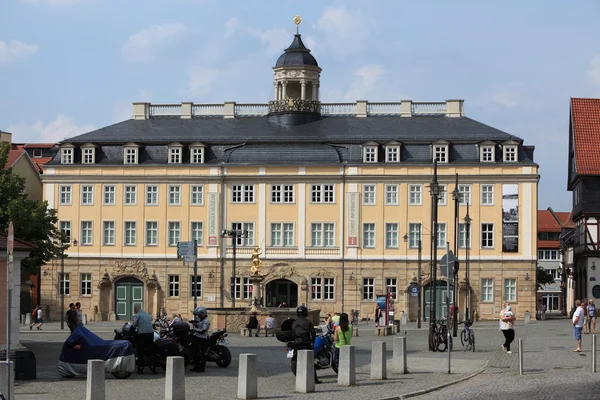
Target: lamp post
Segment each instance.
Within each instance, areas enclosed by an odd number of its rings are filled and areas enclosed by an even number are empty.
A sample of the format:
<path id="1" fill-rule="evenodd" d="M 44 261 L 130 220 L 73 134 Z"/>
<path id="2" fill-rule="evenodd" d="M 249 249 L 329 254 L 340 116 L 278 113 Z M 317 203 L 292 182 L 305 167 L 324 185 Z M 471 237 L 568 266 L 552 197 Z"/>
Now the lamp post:
<path id="1" fill-rule="evenodd" d="M 418 262 L 417 281 L 418 295 L 417 293 L 418 301 L 418 307 L 417 326 L 420 330 L 421 326 L 422 313 L 421 312 L 422 296 L 421 273 L 422 275 L 421 263 L 422 257 L 421 259 L 422 251 L 421 240 L 419 236 L 418 243 Z M 407 243 L 409 238 L 407 233 L 403 238 L 405 243 Z"/>
<path id="2" fill-rule="evenodd" d="M 472 221 L 469 215 L 469 202 L 467 202 L 467 212 L 464 221 L 466 225 L 466 238 L 465 263 L 466 279 L 465 277 L 466 285 L 466 305 L 465 320 L 470 320 L 470 298 L 471 294 L 470 285 L 470 265 L 469 256 L 471 224 Z"/>
<path id="3" fill-rule="evenodd" d="M 236 275 L 236 251 L 238 238 L 239 239 L 248 237 L 248 230 L 241 231 L 243 230 L 224 230 L 220 233 L 222 238 L 232 238 L 233 252 L 232 270 L 233 290 L 231 293 L 232 308 L 235 308 L 235 289 L 236 281 L 235 283 Z"/>
<path id="4" fill-rule="evenodd" d="M 65 295 L 65 282 L 64 259 L 68 256 L 64 253 L 70 246 L 71 237 L 65 231 L 61 231 L 58 238 L 59 242 L 57 246 L 60 252 L 61 266 L 61 270 L 59 280 L 59 292 L 61 296 L 60 301 L 60 306 L 61 312 L 60 316 L 61 326 L 61 330 L 64 330 L 64 321 L 65 309 L 64 305 Z M 77 246 L 77 240 L 73 241 L 74 246 Z"/>
<path id="5" fill-rule="evenodd" d="M 437 249 L 438 227 L 438 203 L 440 191 L 440 187 L 437 178 L 437 159 L 434 163 L 434 172 L 431 184 L 430 185 L 430 193 L 432 200 L 432 227 L 431 232 L 432 264 L 431 268 L 432 272 L 431 276 L 432 278 L 432 290 L 431 294 L 432 298 L 432 307 L 430 310 L 430 329 L 432 329 L 435 323 L 437 302 L 436 295 L 437 265 Z"/>
<path id="6" fill-rule="evenodd" d="M 452 196 L 454 203 L 454 213 L 455 217 L 454 232 L 454 254 L 456 258 L 456 262 L 458 262 L 458 258 L 459 240 L 458 236 L 459 234 L 459 212 L 460 194 L 458 188 L 458 174 L 456 174 L 455 187 L 452 192 Z M 457 269 L 455 268 L 453 285 L 454 285 L 453 295 L 453 299 L 454 311 L 452 316 L 453 322 L 453 337 L 457 337 L 457 318 L 458 310 L 456 306 L 457 302 L 458 278 Z"/>

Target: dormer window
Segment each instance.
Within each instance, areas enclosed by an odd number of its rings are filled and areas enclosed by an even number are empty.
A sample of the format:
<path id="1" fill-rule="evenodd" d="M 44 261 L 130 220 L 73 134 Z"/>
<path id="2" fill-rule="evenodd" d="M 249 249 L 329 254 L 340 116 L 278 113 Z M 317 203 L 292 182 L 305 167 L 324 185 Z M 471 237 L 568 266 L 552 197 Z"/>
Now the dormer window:
<path id="1" fill-rule="evenodd" d="M 73 164 L 74 160 L 74 149 L 72 148 L 62 148 L 61 151 L 61 164 Z"/>
<path id="2" fill-rule="evenodd" d="M 387 144 L 385 148 L 385 158 L 386 162 L 391 163 L 395 163 L 400 162 L 400 144 L 397 142 L 392 142 L 388 144 Z"/>
<path id="3" fill-rule="evenodd" d="M 124 164 L 130 165 L 133 164 L 138 164 L 139 158 L 139 148 L 137 145 L 133 144 L 129 144 L 129 145 L 124 146 Z"/>
<path id="4" fill-rule="evenodd" d="M 371 144 L 363 146 L 363 162 L 368 163 L 374 163 L 378 162 L 377 155 L 377 149 L 378 149 L 376 145 L 369 145 Z"/>
<path id="5" fill-rule="evenodd" d="M 433 162 L 437 161 L 439 163 L 448 163 L 448 144 L 435 144 L 433 147 Z"/>
<path id="6" fill-rule="evenodd" d="M 495 149 L 493 145 L 484 145 L 480 147 L 480 161 L 483 162 L 494 162 L 495 160 Z"/>
<path id="7" fill-rule="evenodd" d="M 82 164 L 94 164 L 95 162 L 95 149 L 93 145 L 83 145 L 81 151 L 81 156 Z"/>
<path id="8" fill-rule="evenodd" d="M 190 163 L 193 164 L 204 164 L 205 149 L 204 145 L 200 143 L 196 143 L 190 146 Z"/>
<path id="9" fill-rule="evenodd" d="M 176 147 L 170 147 L 169 150 L 169 154 L 168 163 L 179 164 L 181 163 L 182 159 L 182 149 L 181 145 Z"/>
<path id="10" fill-rule="evenodd" d="M 503 147 L 503 161 L 506 162 L 517 162 L 518 160 L 518 152 L 517 154 L 518 145 L 506 145 L 504 146 Z"/>
<path id="11" fill-rule="evenodd" d="M 33 158 L 41 158 L 42 156 L 42 149 L 33 149 Z"/>

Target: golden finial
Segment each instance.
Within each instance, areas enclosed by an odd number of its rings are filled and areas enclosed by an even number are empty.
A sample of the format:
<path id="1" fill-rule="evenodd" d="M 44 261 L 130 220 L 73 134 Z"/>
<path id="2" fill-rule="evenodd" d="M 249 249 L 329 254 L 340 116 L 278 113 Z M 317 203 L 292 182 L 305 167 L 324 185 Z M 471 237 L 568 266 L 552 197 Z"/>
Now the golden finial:
<path id="1" fill-rule="evenodd" d="M 299 32 L 299 25 L 302 21 L 301 17 L 298 15 L 297 15 L 293 18 L 293 22 L 296 24 L 297 28 L 297 35 Z"/>

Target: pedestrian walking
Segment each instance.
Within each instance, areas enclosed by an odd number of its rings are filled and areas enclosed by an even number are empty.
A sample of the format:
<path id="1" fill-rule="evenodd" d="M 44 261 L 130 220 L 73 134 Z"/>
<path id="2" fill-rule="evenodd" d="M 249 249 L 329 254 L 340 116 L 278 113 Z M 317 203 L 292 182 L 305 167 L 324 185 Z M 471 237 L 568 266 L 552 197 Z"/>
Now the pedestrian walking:
<path id="1" fill-rule="evenodd" d="M 345 345 L 351 345 L 352 336 L 353 334 L 352 327 L 349 323 L 349 317 L 347 313 L 341 313 L 340 317 L 339 324 L 335 329 L 334 337 L 335 349 L 335 353 L 334 358 L 336 363 L 339 363 L 339 356 L 340 348 Z"/>
<path id="2" fill-rule="evenodd" d="M 510 347 L 511 344 L 514 340 L 515 335 L 514 326 L 515 317 L 511 307 L 509 303 L 506 303 L 506 307 L 502 312 L 500 316 L 500 329 L 503 334 L 505 339 L 504 344 L 500 347 L 508 354 L 512 354 Z"/>
<path id="3" fill-rule="evenodd" d="M 379 327 L 381 321 L 380 320 L 382 315 L 382 311 L 379 303 L 376 303 L 375 315 L 375 319 L 376 327 Z"/>
<path id="4" fill-rule="evenodd" d="M 77 325 L 82 325 L 83 323 L 83 316 L 81 308 L 81 304 L 82 303 L 78 302 L 76 303 L 75 304 L 75 309 L 77 317 Z"/>
<path id="5" fill-rule="evenodd" d="M 138 370 L 139 373 L 143 373 L 143 370 L 146 363 L 146 359 L 148 359 L 150 370 L 152 373 L 156 373 L 155 367 L 156 367 L 154 344 L 154 330 L 152 321 L 152 317 L 139 306 L 134 306 L 134 315 L 131 322 L 131 325 L 137 328 L 138 336 L 138 344 L 136 350 L 137 354 Z"/>
<path id="6" fill-rule="evenodd" d="M 592 333 L 593 334 L 595 334 L 596 322 L 595 307 L 594 300 L 590 299 L 588 303 L 587 309 L 588 323 L 588 331 Z"/>
<path id="7" fill-rule="evenodd" d="M 39 304 L 32 312 L 32 322 L 30 325 L 30 330 L 32 330 L 33 326 L 37 324 L 37 330 L 42 330 L 43 320 L 43 313 Z"/>
<path id="8" fill-rule="evenodd" d="M 583 308 L 584 314 L 584 319 L 583 332 L 584 334 L 588 334 L 590 333 L 588 329 L 588 310 L 587 305 L 588 307 L 588 301 L 586 297 L 585 299 L 583 299 L 581 306 Z"/>
<path id="9" fill-rule="evenodd" d="M 546 320 L 546 314 L 547 308 L 547 304 L 543 304 L 542 307 L 541 316 L 541 320 Z"/>
<path id="10" fill-rule="evenodd" d="M 582 334 L 584 323 L 585 309 L 580 300 L 576 300 L 576 309 L 573 315 L 572 321 L 574 329 L 574 338 L 577 344 L 577 348 L 572 351 L 576 352 L 581 352 L 582 350 L 581 345 L 582 347 Z"/>
<path id="11" fill-rule="evenodd" d="M 75 305 L 74 303 L 70 303 L 69 305 L 69 309 L 67 311 L 65 315 L 65 319 L 68 327 L 72 333 L 77 326 L 77 313 L 75 309 Z"/>

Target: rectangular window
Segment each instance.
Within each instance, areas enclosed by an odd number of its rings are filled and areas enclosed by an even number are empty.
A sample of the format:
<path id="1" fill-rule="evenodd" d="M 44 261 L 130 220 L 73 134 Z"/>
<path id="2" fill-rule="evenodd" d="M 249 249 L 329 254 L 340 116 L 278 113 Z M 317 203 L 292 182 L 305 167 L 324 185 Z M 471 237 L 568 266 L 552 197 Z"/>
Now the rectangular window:
<path id="1" fill-rule="evenodd" d="M 92 234 L 93 232 L 92 221 L 81 221 L 81 237 L 80 244 L 83 245 L 92 245 Z"/>
<path id="2" fill-rule="evenodd" d="M 294 203 L 294 185 L 284 185 L 278 184 L 276 185 L 271 185 L 271 203 Z"/>
<path id="3" fill-rule="evenodd" d="M 59 226 L 60 231 L 64 241 L 63 243 L 67 243 L 67 244 L 71 242 L 71 221 L 60 221 Z"/>
<path id="4" fill-rule="evenodd" d="M 324 300 L 334 300 L 335 296 L 334 297 L 335 291 L 335 279 L 333 278 L 324 278 Z"/>
<path id="5" fill-rule="evenodd" d="M 375 292 L 374 278 L 363 278 L 363 300 L 374 300 L 374 290 Z"/>
<path id="6" fill-rule="evenodd" d="M 482 296 L 481 301 L 484 302 L 492 302 L 493 300 L 493 279 L 482 279 Z"/>
<path id="7" fill-rule="evenodd" d="M 135 205 L 137 201 L 137 186 L 133 185 L 126 185 L 124 188 L 125 195 L 124 204 L 129 205 Z"/>
<path id="8" fill-rule="evenodd" d="M 158 205 L 158 186 L 152 185 L 150 186 L 146 186 L 146 205 Z"/>
<path id="9" fill-rule="evenodd" d="M 505 279 L 504 282 L 504 300 L 507 301 L 516 302 L 517 297 L 516 293 L 516 279 Z"/>
<path id="10" fill-rule="evenodd" d="M 181 163 L 181 158 L 182 148 L 180 147 L 171 147 L 173 148 L 169 148 L 169 163 L 174 163 L 178 164 Z"/>
<path id="11" fill-rule="evenodd" d="M 82 185 L 81 188 L 81 204 L 84 205 L 92 205 L 93 203 L 93 186 L 89 185 Z"/>
<path id="12" fill-rule="evenodd" d="M 398 185 L 387 185 L 385 186 L 386 194 L 386 205 L 398 205 Z"/>
<path id="13" fill-rule="evenodd" d="M 393 299 L 397 299 L 397 279 L 395 278 L 386 278 L 386 293 L 391 294 Z"/>
<path id="14" fill-rule="evenodd" d="M 127 246 L 135 246 L 136 244 L 136 222 L 134 221 L 126 221 L 125 224 L 125 240 L 124 244 Z"/>
<path id="15" fill-rule="evenodd" d="M 191 188 L 191 205 L 203 205 L 204 197 L 204 186 L 202 185 L 192 185 Z"/>
<path id="16" fill-rule="evenodd" d="M 376 186 L 374 185 L 363 185 L 363 205 L 375 205 L 376 203 L 376 197 L 375 199 L 376 193 Z"/>
<path id="17" fill-rule="evenodd" d="M 179 296 L 180 286 L 180 282 L 179 275 L 168 275 L 168 280 L 169 284 L 168 289 L 168 293 L 169 297 L 177 297 Z"/>
<path id="18" fill-rule="evenodd" d="M 281 246 L 282 244 L 282 224 L 280 223 L 272 223 L 271 226 L 271 246 Z"/>
<path id="19" fill-rule="evenodd" d="M 311 203 L 335 203 L 334 190 L 335 185 L 331 184 L 322 184 L 318 185 L 311 185 Z"/>
<path id="20" fill-rule="evenodd" d="M 198 298 L 202 298 L 202 276 L 197 276 L 191 275 L 190 278 L 190 297 L 194 297 L 195 294 Z"/>
<path id="21" fill-rule="evenodd" d="M 169 222 L 168 225 L 169 242 L 169 246 L 177 246 L 177 244 L 180 240 L 180 222 Z"/>
<path id="22" fill-rule="evenodd" d="M 507 162 L 513 162 L 517 161 L 517 147 L 515 146 L 505 146 L 503 150 L 504 150 L 504 161 Z"/>
<path id="23" fill-rule="evenodd" d="M 419 223 L 410 223 L 409 226 L 409 247 L 412 248 L 419 248 L 419 243 L 421 240 L 421 224 Z"/>
<path id="24" fill-rule="evenodd" d="M 434 161 L 436 161 L 439 163 L 447 163 L 448 159 L 447 154 L 448 150 L 448 146 L 446 145 L 435 145 L 434 148 Z"/>
<path id="25" fill-rule="evenodd" d="M 237 241 L 236 245 L 246 247 L 254 245 L 254 223 L 248 222 L 249 223 L 233 222 L 231 226 L 232 226 L 231 230 L 238 230 L 242 232 L 247 231 L 247 237 L 239 237 L 233 240 Z"/>
<path id="26" fill-rule="evenodd" d="M 375 248 L 375 224 L 373 223 L 363 223 L 363 248 Z"/>
<path id="27" fill-rule="evenodd" d="M 61 164 L 73 164 L 73 149 L 71 148 L 65 148 L 61 149 Z"/>
<path id="28" fill-rule="evenodd" d="M 95 149 L 93 148 L 84 148 L 82 151 L 82 163 L 85 164 L 94 164 L 94 157 Z"/>
<path id="29" fill-rule="evenodd" d="M 494 147 L 490 146 L 483 146 L 481 150 L 481 161 L 484 162 L 493 162 L 494 160 Z"/>
<path id="30" fill-rule="evenodd" d="M 106 185 L 108 186 L 104 186 L 104 193 L 103 204 L 106 205 L 115 205 L 116 203 L 116 187 L 113 185 Z"/>
<path id="31" fill-rule="evenodd" d="M 484 205 L 493 205 L 494 203 L 494 185 L 488 184 L 484 185 L 481 185 L 481 204 Z"/>
<path id="32" fill-rule="evenodd" d="M 41 158 L 42 156 L 42 149 L 34 149 L 33 152 L 33 158 Z"/>
<path id="33" fill-rule="evenodd" d="M 230 283 L 231 287 L 230 288 L 231 292 L 234 296 L 235 299 L 249 299 L 252 294 L 252 284 L 247 276 L 243 278 L 239 277 L 231 278 Z"/>
<path id="34" fill-rule="evenodd" d="M 146 224 L 146 246 L 153 246 L 158 245 L 158 222 L 156 221 L 147 221 Z"/>
<path id="35" fill-rule="evenodd" d="M 401 149 L 397 146 L 390 146 L 386 147 L 386 162 L 398 162 L 399 160 L 399 149 Z"/>
<path id="36" fill-rule="evenodd" d="M 322 278 L 318 277 L 320 278 L 311 278 L 311 299 L 314 300 L 322 300 L 323 296 L 322 295 Z"/>
<path id="37" fill-rule="evenodd" d="M 373 163 L 377 162 L 377 147 L 374 147 L 370 146 L 364 148 L 364 162 L 367 163 Z"/>
<path id="38" fill-rule="evenodd" d="M 286 247 L 290 247 L 294 246 L 294 225 L 291 223 L 284 223 L 283 226 L 283 246 Z"/>
<path id="39" fill-rule="evenodd" d="M 124 164 L 137 164 L 138 162 L 138 148 L 125 148 L 125 151 Z"/>
<path id="40" fill-rule="evenodd" d="M 444 185 L 440 184 L 439 186 L 438 205 L 446 205 L 447 193 L 447 185 Z"/>
<path id="41" fill-rule="evenodd" d="M 254 185 L 232 185 L 232 198 L 231 203 L 254 203 Z"/>
<path id="42" fill-rule="evenodd" d="M 465 249 L 466 247 L 471 248 L 471 237 L 470 226 L 472 225 L 463 224 L 465 223 L 460 223 L 459 226 L 459 248 Z"/>
<path id="43" fill-rule="evenodd" d="M 447 224 L 445 223 L 438 223 L 437 228 L 437 247 L 440 248 L 444 248 L 446 247 L 447 237 Z"/>
<path id="44" fill-rule="evenodd" d="M 494 246 L 494 225 L 492 224 L 481 224 L 481 247 L 484 248 L 493 248 Z"/>
<path id="45" fill-rule="evenodd" d="M 191 163 L 194 164 L 199 164 L 203 163 L 204 159 L 204 148 L 200 147 L 192 147 L 191 150 Z"/>
<path id="46" fill-rule="evenodd" d="M 107 246 L 110 245 L 115 245 L 115 222 L 113 221 L 104 221 L 103 224 L 103 245 Z"/>
<path id="47" fill-rule="evenodd" d="M 80 295 L 83 296 L 91 296 L 92 294 L 92 275 L 89 273 L 85 273 L 80 275 Z"/>
<path id="48" fill-rule="evenodd" d="M 191 222 L 191 241 L 196 240 L 198 246 L 202 246 L 203 244 L 203 222 Z"/>
<path id="49" fill-rule="evenodd" d="M 311 223 L 311 247 L 331 247 L 335 246 L 335 240 L 334 223 Z"/>
<path id="50" fill-rule="evenodd" d="M 409 204 L 412 205 L 421 205 L 422 203 L 422 186 L 420 185 L 409 185 Z"/>
<path id="51" fill-rule="evenodd" d="M 458 186 L 459 192 L 459 200 L 460 198 L 459 204 L 462 205 L 467 205 L 467 204 L 471 205 L 471 186 L 469 185 L 460 185 Z"/>
<path id="52" fill-rule="evenodd" d="M 538 250 L 538 260 L 558 260 L 558 251 L 556 250 Z"/>
<path id="53" fill-rule="evenodd" d="M 60 198 L 59 203 L 62 205 L 71 205 L 72 203 L 72 188 L 69 184 L 68 186 L 60 186 Z"/>
<path id="54" fill-rule="evenodd" d="M 386 248 L 398 248 L 398 223 L 386 223 Z"/>
<path id="55" fill-rule="evenodd" d="M 60 274 L 59 272 L 59 294 L 70 295 L 70 274 L 68 273 Z"/>
<path id="56" fill-rule="evenodd" d="M 168 204 L 171 205 L 181 205 L 181 187 L 177 185 L 170 185 L 169 188 L 169 199 Z"/>

